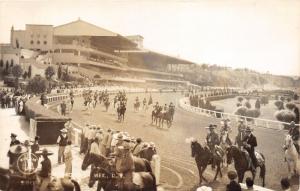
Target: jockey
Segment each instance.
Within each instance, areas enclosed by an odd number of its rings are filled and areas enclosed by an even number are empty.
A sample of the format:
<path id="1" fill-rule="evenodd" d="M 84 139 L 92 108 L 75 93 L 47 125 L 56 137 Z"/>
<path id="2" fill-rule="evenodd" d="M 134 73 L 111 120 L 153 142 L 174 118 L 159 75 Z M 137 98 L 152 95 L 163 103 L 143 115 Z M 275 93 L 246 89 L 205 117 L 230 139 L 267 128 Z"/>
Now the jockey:
<path id="1" fill-rule="evenodd" d="M 139 102 L 139 98 L 137 96 L 135 100 L 137 102 Z"/>
<path id="2" fill-rule="evenodd" d="M 168 108 L 167 104 L 165 104 L 163 109 L 165 113 L 166 112 L 168 111 Z"/>
<path id="3" fill-rule="evenodd" d="M 247 128 L 245 130 L 245 136 L 243 140 L 243 147 L 248 153 L 251 159 L 250 165 L 251 164 L 252 164 L 251 167 L 254 171 L 255 170 L 258 164 L 257 165 L 257 160 L 255 154 L 255 147 L 257 147 L 257 142 L 256 137 L 252 134 L 252 130 L 248 125 Z M 246 156 L 247 158 L 247 155 Z"/>
<path id="4" fill-rule="evenodd" d="M 221 122 L 222 125 L 221 128 L 220 132 L 222 133 L 223 131 L 227 131 L 229 134 L 232 130 L 229 124 L 230 123 L 230 119 L 226 118 L 228 119 L 223 119 Z"/>
<path id="5" fill-rule="evenodd" d="M 299 140 L 299 127 L 296 126 L 294 121 L 293 120 L 290 124 L 289 134 L 291 135 L 292 139 L 298 153 L 299 154 L 300 154 L 300 150 L 298 142 Z"/>
<path id="6" fill-rule="evenodd" d="M 159 109 L 159 103 L 157 101 L 155 105 L 154 104 L 154 109 L 157 110 Z"/>
<path id="7" fill-rule="evenodd" d="M 122 146 L 118 146 L 117 148 L 116 159 L 115 158 L 116 164 L 116 171 L 123 174 L 122 178 L 123 180 L 123 185 L 122 185 L 120 190 L 132 190 L 133 186 L 133 179 L 134 165 L 134 161 L 133 156 L 130 150 L 130 144 L 124 139 L 125 142 L 124 143 Z"/>
<path id="8" fill-rule="evenodd" d="M 215 132 L 215 128 L 218 126 L 211 124 L 210 123 L 209 127 L 206 127 L 206 129 L 210 129 L 209 130 L 208 134 L 206 138 L 207 145 L 209 148 L 212 154 L 213 155 L 215 155 L 215 146 L 218 145 L 219 145 L 219 137 L 217 133 Z M 215 164 L 214 157 L 213 157 L 212 162 L 212 167 L 214 170 Z"/>

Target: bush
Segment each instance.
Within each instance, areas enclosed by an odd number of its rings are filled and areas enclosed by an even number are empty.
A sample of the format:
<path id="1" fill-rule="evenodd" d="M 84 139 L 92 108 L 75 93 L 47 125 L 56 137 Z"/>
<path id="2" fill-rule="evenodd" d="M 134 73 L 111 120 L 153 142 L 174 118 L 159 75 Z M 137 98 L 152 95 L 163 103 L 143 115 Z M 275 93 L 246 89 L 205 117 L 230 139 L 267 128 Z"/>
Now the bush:
<path id="1" fill-rule="evenodd" d="M 249 109 L 246 111 L 246 115 L 247 117 L 251 117 L 255 118 L 259 117 L 261 113 L 260 110 L 256 109 Z"/>
<path id="2" fill-rule="evenodd" d="M 243 97 L 239 97 L 237 98 L 239 102 L 241 102 L 245 99 Z"/>
<path id="3" fill-rule="evenodd" d="M 238 108 L 237 109 L 234 113 L 236 115 L 246 116 L 247 110 L 249 110 L 245 107 L 242 106 Z"/>
<path id="4" fill-rule="evenodd" d="M 262 96 L 261 99 L 261 104 L 265 105 L 269 103 L 269 99 L 268 96 Z"/>
<path id="5" fill-rule="evenodd" d="M 289 103 L 291 102 L 287 103 L 286 104 L 286 108 L 290 110 L 292 110 L 297 106 L 293 103 Z"/>
<path id="6" fill-rule="evenodd" d="M 294 121 L 296 117 L 294 112 L 293 112 L 289 110 L 281 110 L 276 112 L 275 113 L 275 118 L 279 121 L 289 123 L 292 121 Z"/>
<path id="7" fill-rule="evenodd" d="M 94 74 L 94 78 L 100 78 L 100 75 L 96 74 L 95 76 Z"/>
<path id="8" fill-rule="evenodd" d="M 284 109 L 284 105 L 283 101 L 278 100 L 274 102 L 275 106 L 279 109 L 277 110 L 281 110 Z"/>
<path id="9" fill-rule="evenodd" d="M 29 81 L 27 88 L 27 92 L 37 94 L 44 93 L 47 89 L 49 85 L 46 79 L 41 77 L 42 76 L 35 76 L 34 78 Z"/>
<path id="10" fill-rule="evenodd" d="M 241 103 L 237 103 L 236 106 L 239 107 L 243 105 Z"/>
<path id="11" fill-rule="evenodd" d="M 294 100 L 298 100 L 299 98 L 298 94 L 295 93 L 293 97 Z"/>
<path id="12" fill-rule="evenodd" d="M 251 105 L 249 101 L 246 101 L 244 105 L 246 106 L 244 107 L 248 107 L 246 108 L 251 109 Z"/>

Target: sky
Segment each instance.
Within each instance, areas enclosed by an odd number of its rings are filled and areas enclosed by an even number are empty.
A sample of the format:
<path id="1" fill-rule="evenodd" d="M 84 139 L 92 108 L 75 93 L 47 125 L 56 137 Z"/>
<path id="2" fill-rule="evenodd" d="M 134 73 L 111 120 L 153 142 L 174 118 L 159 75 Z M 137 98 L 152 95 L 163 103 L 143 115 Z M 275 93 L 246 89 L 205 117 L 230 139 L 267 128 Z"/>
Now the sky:
<path id="1" fill-rule="evenodd" d="M 300 75 L 300 0 L 170 0 L 117 0 L 113 1 L 91 0 L 41 0 L 37 1 L 23 0 L 16 1 L 12 0 L 0 0 L 0 43 L 8 43 L 10 39 L 10 31 L 12 24 L 17 29 L 25 29 L 25 24 L 50 24 L 56 26 L 80 19 L 94 24 L 122 35 L 133 35 L 138 34 L 144 36 L 144 47 L 151 50 L 178 57 L 198 63 L 213 64 L 235 68 L 247 68 L 262 72 L 284 75 Z"/>

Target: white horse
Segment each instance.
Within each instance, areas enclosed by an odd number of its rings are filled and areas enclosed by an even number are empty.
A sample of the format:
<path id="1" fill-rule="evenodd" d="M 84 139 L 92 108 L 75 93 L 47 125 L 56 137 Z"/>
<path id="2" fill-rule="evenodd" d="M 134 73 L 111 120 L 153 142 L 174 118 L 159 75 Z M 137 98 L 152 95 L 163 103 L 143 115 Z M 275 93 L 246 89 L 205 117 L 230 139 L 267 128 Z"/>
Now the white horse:
<path id="1" fill-rule="evenodd" d="M 292 139 L 291 135 L 287 134 L 285 138 L 285 142 L 284 146 L 285 152 L 285 159 L 287 163 L 288 167 L 288 170 L 291 176 L 292 176 L 294 172 L 295 176 L 298 172 L 298 174 L 300 173 L 300 169 L 297 168 L 297 166 L 300 166 L 296 163 L 300 163 L 298 158 L 299 158 L 297 151 Z"/>

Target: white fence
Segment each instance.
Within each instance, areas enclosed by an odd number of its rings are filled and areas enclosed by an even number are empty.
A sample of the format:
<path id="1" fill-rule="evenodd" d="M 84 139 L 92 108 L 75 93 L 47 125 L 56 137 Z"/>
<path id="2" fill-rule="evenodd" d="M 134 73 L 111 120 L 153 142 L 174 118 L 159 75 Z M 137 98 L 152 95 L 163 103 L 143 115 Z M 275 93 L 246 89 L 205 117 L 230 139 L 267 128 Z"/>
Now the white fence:
<path id="1" fill-rule="evenodd" d="M 233 114 L 229 113 L 221 112 L 210 110 L 204 109 L 197 107 L 191 106 L 189 103 L 189 98 L 183 98 L 179 100 L 179 106 L 183 109 L 187 111 L 195 113 L 209 117 L 222 118 L 228 118 L 232 120 L 244 119 L 246 123 L 246 125 L 250 125 L 252 126 L 268 128 L 268 129 L 283 130 L 284 126 L 285 125 L 289 125 L 289 123 L 272 120 L 265 119 L 259 118 L 247 117 Z M 299 123 L 295 125 L 299 126 Z"/>

